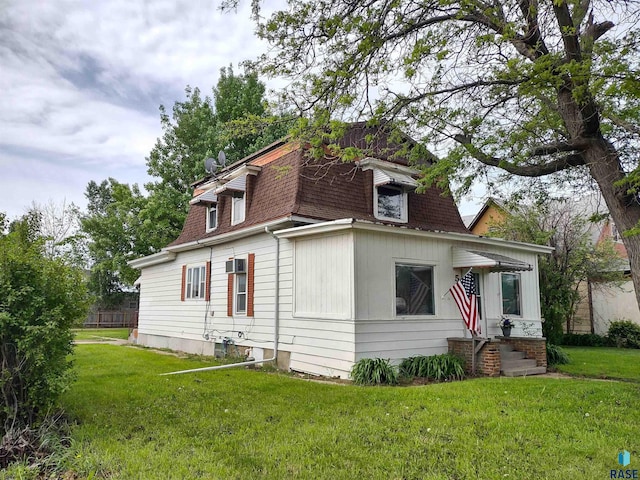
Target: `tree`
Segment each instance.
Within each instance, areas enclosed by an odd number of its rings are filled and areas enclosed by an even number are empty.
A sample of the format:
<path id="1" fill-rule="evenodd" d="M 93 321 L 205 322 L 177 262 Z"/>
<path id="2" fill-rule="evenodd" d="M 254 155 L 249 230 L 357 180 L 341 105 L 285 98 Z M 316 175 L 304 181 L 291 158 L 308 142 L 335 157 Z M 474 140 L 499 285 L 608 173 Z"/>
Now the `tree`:
<path id="1" fill-rule="evenodd" d="M 460 179 L 463 191 L 480 179 L 492 181 L 492 172 L 501 171 L 510 179 L 550 177 L 566 189 L 580 181 L 596 182 L 617 227 L 623 232 L 637 297 L 640 305 L 640 236 L 631 234 L 640 230 L 640 222 L 638 150 L 640 131 L 640 33 L 637 2 L 591 0 L 519 1 L 477 0 L 399 1 L 375 0 L 365 2 L 313 0 L 291 3 L 288 10 L 275 12 L 264 22 L 259 15 L 260 0 L 252 1 L 259 35 L 274 47 L 256 63 L 265 74 L 294 78 L 284 97 L 307 115 L 302 127 L 364 117 L 372 124 L 390 122 L 422 143 L 433 145 L 442 153 L 440 160 L 424 167 L 425 185 L 435 182 L 448 189 L 450 178 Z"/>
<path id="2" fill-rule="evenodd" d="M 593 222 L 602 223 L 602 217 L 567 199 L 552 199 L 548 197 L 529 204 L 511 203 L 508 215 L 500 222 L 491 226 L 489 235 L 516 241 L 552 246 L 554 250 L 551 254 L 540 258 L 538 264 L 542 316 L 545 320 L 543 324 L 543 334 L 552 343 L 559 343 L 565 323 L 568 331 L 580 299 L 579 287 L 581 283 L 593 278 L 609 282 L 621 282 L 624 278 L 619 268 L 621 260 L 614 247 L 612 241 L 605 241 L 594 245 L 591 238 L 592 231 L 597 225 Z"/>
<path id="3" fill-rule="evenodd" d="M 45 254 L 49 257 L 65 257 L 74 264 L 80 267 L 87 266 L 86 240 L 80 231 L 80 221 L 81 213 L 79 208 L 73 203 L 67 204 L 65 199 L 60 204 L 56 204 L 52 199 L 43 204 L 32 202 L 30 212 L 36 212 L 39 217 L 39 233 L 45 240 Z"/>
<path id="4" fill-rule="evenodd" d="M 141 212 L 147 205 L 147 200 L 141 193 L 137 185 L 130 186 L 111 178 L 98 184 L 92 181 L 88 184 L 85 195 L 88 201 L 88 214 L 81 219 L 82 229 L 90 239 L 88 247 L 92 265 L 89 285 L 90 291 L 97 296 L 99 305 L 110 307 L 119 303 L 127 287 L 133 284 L 139 273 L 127 265 L 128 261 L 145 254 L 154 253 L 153 245 L 144 242 L 145 235 L 143 233 L 145 220 Z"/>
<path id="5" fill-rule="evenodd" d="M 90 238 L 89 249 L 92 263 L 90 289 L 105 307 L 119 304 L 124 293 L 137 278 L 138 272 L 127 266 L 129 260 L 158 252 L 178 237 L 185 221 L 193 191 L 191 184 L 205 175 L 204 158 L 217 157 L 220 150 L 226 151 L 227 163 L 237 160 L 285 135 L 290 117 L 273 115 L 266 107 L 264 85 L 255 74 L 234 75 L 232 67 L 221 69 L 219 81 L 213 91 L 213 97 L 202 97 L 198 88 L 185 88 L 186 99 L 175 103 L 170 116 L 164 106 L 160 107 L 160 120 L 163 132 L 147 158 L 148 173 L 157 179 L 144 185 L 149 195 L 144 196 L 137 185 L 128 185 L 113 179 L 103 181 L 99 184 L 91 180 L 85 192 L 89 205 L 87 213 L 82 220 L 82 230 Z"/>
<path id="6" fill-rule="evenodd" d="M 45 240 L 39 233 L 41 228 L 39 215 L 32 211 L 20 220 L 0 229 L 0 379 L 0 423 L 6 432 L 24 427 L 40 420 L 54 404 L 59 395 L 68 387 L 71 377 L 71 362 L 68 356 L 72 351 L 73 336 L 71 326 L 86 315 L 88 305 L 86 289 L 82 270 L 67 264 L 64 257 L 50 257 L 46 251 Z"/>

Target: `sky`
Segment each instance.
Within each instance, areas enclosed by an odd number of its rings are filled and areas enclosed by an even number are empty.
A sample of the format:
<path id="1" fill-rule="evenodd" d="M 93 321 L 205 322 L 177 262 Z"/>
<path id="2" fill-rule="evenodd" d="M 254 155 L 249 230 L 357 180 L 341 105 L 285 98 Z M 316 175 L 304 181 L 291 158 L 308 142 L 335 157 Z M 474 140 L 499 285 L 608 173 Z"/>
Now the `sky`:
<path id="1" fill-rule="evenodd" d="M 84 194 L 87 183 L 112 177 L 121 182 L 143 184 L 151 179 L 146 172 L 145 160 L 161 133 L 159 111 L 160 104 L 170 109 L 176 101 L 184 99 L 184 89 L 188 84 L 208 94 L 217 82 L 221 68 L 232 64 L 239 73 L 241 61 L 254 58 L 268 47 L 255 37 L 249 11 L 250 2 L 242 2 L 237 13 L 221 13 L 218 0 L 111 0 L 107 1 L 37 0 L 0 0 L 0 210 L 13 218 L 23 214 L 32 203 L 74 203 L 82 208 L 87 207 Z M 474 213 L 479 207 L 464 201 L 460 206 L 463 214 Z M 268 88 L 276 88 L 278 80 L 266 82 Z"/>

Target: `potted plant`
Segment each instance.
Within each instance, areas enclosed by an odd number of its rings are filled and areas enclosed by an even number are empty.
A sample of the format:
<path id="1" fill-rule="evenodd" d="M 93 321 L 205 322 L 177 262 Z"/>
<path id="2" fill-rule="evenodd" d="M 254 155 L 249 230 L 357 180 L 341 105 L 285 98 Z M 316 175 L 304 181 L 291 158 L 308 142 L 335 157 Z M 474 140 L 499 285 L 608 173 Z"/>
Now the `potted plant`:
<path id="1" fill-rule="evenodd" d="M 511 333 L 511 329 L 514 327 L 514 323 L 512 320 L 505 316 L 504 315 L 498 323 L 498 325 L 501 329 L 504 337 L 510 337 Z"/>

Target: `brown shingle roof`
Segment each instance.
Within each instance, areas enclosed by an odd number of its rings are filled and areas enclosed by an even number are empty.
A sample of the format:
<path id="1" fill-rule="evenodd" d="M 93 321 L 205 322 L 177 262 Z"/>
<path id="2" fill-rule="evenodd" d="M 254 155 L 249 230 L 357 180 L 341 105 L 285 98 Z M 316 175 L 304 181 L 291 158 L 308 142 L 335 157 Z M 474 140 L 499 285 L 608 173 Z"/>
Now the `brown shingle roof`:
<path id="1" fill-rule="evenodd" d="M 352 218 L 391 224 L 395 222 L 382 222 L 373 216 L 373 174 L 371 170 L 363 171 L 353 163 L 313 161 L 305 157 L 303 148 L 279 147 L 268 149 L 261 155 L 247 157 L 248 164 L 261 166 L 262 170 L 255 176 L 247 175 L 246 208 L 245 222 L 231 226 L 231 202 L 228 196 L 219 196 L 217 230 L 206 233 L 206 205 L 198 204 L 191 205 L 182 233 L 171 245 L 183 244 L 293 215 L 328 221 L 343 218 Z M 397 225 L 427 230 L 469 233 L 462 221 L 453 199 L 436 188 L 429 188 L 424 194 L 408 193 L 409 222 Z M 406 160 L 393 157 L 395 147 L 387 145 L 386 136 L 381 136 L 373 143 L 366 144 L 366 136 L 372 133 L 370 128 L 357 123 L 341 143 L 366 148 L 370 155 L 406 166 Z"/>

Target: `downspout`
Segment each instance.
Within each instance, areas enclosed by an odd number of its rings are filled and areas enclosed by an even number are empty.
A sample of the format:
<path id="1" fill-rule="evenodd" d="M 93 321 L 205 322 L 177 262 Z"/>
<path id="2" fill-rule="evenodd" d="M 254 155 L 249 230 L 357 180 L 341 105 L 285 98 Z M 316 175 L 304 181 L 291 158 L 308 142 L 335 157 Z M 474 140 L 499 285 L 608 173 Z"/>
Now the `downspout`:
<path id="1" fill-rule="evenodd" d="M 265 232 L 271 235 L 276 241 L 275 293 L 274 314 L 274 342 L 273 355 L 270 359 L 255 360 L 231 364 L 184 370 L 160 374 L 162 376 L 218 370 L 237 367 L 247 366 L 274 361 L 277 363 L 279 330 L 279 268 L 280 240 L 266 225 Z"/>

